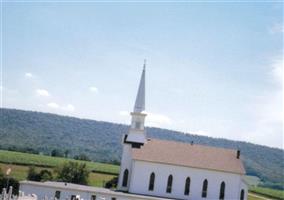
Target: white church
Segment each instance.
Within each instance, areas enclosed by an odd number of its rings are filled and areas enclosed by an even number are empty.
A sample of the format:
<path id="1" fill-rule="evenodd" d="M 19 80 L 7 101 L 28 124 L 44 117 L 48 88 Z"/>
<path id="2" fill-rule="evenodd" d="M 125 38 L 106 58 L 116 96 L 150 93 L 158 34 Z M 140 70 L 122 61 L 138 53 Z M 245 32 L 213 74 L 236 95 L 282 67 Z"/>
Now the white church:
<path id="1" fill-rule="evenodd" d="M 21 182 L 20 190 L 30 194 L 33 193 L 41 197 L 48 194 L 53 197 L 59 194 L 59 199 L 70 199 L 78 194 L 86 200 L 94 200 L 98 199 L 111 200 L 147 200 L 154 199 L 158 200 L 162 199 L 195 200 L 215 200 L 219 199 L 236 200 L 247 200 L 247 185 L 244 180 L 245 170 L 242 162 L 240 158 L 240 151 L 195 144 L 153 139 L 147 137 L 144 124 L 147 115 L 145 112 L 145 63 L 143 70 L 135 103 L 133 112 L 130 113 L 132 118 L 130 128 L 128 134 L 125 134 L 122 140 L 123 149 L 117 190 L 112 190 L 86 186 L 81 186 L 73 184 L 53 182 L 39 183 L 28 181 Z"/>
<path id="2" fill-rule="evenodd" d="M 145 65 L 144 65 L 134 109 L 131 113 L 132 119 L 129 133 L 124 136 L 123 143 L 123 152 L 122 156 L 118 188 L 119 190 L 131 193 L 168 198 L 181 199 L 192 199 L 196 200 L 203 199 L 246 199 L 247 187 L 244 181 L 245 170 L 241 161 L 239 151 L 200 145 L 169 141 L 147 138 L 144 124 L 146 115 L 143 111 L 145 110 Z"/>

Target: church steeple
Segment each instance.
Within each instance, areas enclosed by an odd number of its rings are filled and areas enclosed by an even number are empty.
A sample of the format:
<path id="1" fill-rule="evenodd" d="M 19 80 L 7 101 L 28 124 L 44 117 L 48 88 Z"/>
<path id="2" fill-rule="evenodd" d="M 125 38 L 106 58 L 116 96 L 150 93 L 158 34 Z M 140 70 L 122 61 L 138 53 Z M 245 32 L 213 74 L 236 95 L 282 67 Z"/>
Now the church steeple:
<path id="1" fill-rule="evenodd" d="M 140 81 L 138 92 L 136 98 L 134 109 L 134 112 L 138 112 L 140 113 L 145 110 L 145 75 L 146 65 L 146 61 L 145 59 L 143 69 Z"/>
<path id="2" fill-rule="evenodd" d="M 139 147 L 145 143 L 147 139 L 146 140 L 146 135 L 144 127 L 144 124 L 146 115 L 143 111 L 145 110 L 145 79 L 146 65 L 146 61 L 144 61 L 144 64 L 142 73 L 139 85 L 135 103 L 133 112 L 131 112 L 131 117 L 132 117 L 131 121 L 131 125 L 128 133 L 125 138 L 124 143 L 131 143 L 133 148 L 134 147 Z"/>

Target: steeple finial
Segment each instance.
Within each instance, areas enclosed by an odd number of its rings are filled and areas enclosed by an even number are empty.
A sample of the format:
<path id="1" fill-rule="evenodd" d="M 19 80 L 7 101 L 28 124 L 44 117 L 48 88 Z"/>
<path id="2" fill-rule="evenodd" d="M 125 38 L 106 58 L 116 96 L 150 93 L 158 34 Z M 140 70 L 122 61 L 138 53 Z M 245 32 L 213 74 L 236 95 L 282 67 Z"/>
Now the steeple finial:
<path id="1" fill-rule="evenodd" d="M 143 70 L 142 73 L 139 86 L 138 91 L 136 98 L 134 109 L 134 112 L 139 112 L 139 113 L 145 110 L 145 72 L 146 64 L 146 60 L 144 60 Z"/>

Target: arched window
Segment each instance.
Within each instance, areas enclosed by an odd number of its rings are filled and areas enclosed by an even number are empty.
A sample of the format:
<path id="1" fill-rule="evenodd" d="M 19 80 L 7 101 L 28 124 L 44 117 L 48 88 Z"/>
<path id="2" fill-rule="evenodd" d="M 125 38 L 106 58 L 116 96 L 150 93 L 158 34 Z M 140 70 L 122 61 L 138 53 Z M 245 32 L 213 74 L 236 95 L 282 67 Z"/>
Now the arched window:
<path id="1" fill-rule="evenodd" d="M 223 181 L 220 186 L 220 191 L 219 198 L 220 200 L 224 200 L 225 196 L 225 182 Z"/>
<path id="2" fill-rule="evenodd" d="M 149 191 L 153 191 L 154 189 L 155 175 L 153 171 L 150 176 L 149 183 L 148 191 L 149 189 Z"/>
<path id="3" fill-rule="evenodd" d="M 128 169 L 125 169 L 123 175 L 123 180 L 122 185 L 123 187 L 127 187 L 128 181 L 128 173 L 129 175 Z"/>
<path id="4" fill-rule="evenodd" d="M 240 198 L 240 200 L 244 200 L 245 192 L 243 188 L 241 191 Z"/>
<path id="5" fill-rule="evenodd" d="M 189 195 L 190 191 L 190 177 L 187 177 L 185 183 L 184 195 Z"/>
<path id="6" fill-rule="evenodd" d="M 208 182 L 206 178 L 203 182 L 202 193 L 202 197 L 205 198 L 207 197 L 207 194 Z"/>
<path id="7" fill-rule="evenodd" d="M 171 175 L 169 175 L 167 183 L 167 187 L 166 191 L 167 193 L 171 193 L 172 189 L 173 176 Z"/>

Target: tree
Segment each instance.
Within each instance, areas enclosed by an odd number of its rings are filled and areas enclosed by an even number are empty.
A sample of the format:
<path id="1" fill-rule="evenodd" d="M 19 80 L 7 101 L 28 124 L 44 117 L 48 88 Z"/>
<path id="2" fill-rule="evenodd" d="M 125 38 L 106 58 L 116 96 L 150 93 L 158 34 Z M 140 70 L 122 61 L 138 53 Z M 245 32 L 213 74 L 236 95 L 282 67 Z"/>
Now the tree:
<path id="1" fill-rule="evenodd" d="M 48 181 L 53 180 L 52 172 L 48 170 L 44 169 L 45 170 L 41 170 L 39 174 L 40 180 L 41 181 Z"/>
<path id="2" fill-rule="evenodd" d="M 77 160 L 90 161 L 90 158 L 85 154 L 82 154 L 74 156 L 74 159 Z"/>
<path id="3" fill-rule="evenodd" d="M 64 153 L 64 157 L 67 158 L 70 152 L 69 150 L 65 150 Z"/>
<path id="4" fill-rule="evenodd" d="M 63 157 L 63 153 L 59 150 L 57 149 L 53 149 L 51 152 L 51 156 L 54 157 Z"/>
<path id="5" fill-rule="evenodd" d="M 4 176 L 4 175 L 1 168 L 0 169 L 0 178 L 1 180 Z"/>
<path id="6" fill-rule="evenodd" d="M 81 164 L 77 162 L 67 162 L 69 163 L 65 163 L 56 168 L 55 171 L 57 174 L 57 180 L 60 181 L 69 182 L 71 183 L 82 184 L 86 185 L 88 182 L 89 171 L 87 169 L 86 164 Z"/>
<path id="7" fill-rule="evenodd" d="M 36 170 L 34 166 L 30 166 L 32 167 L 29 167 L 27 178 L 28 180 L 35 181 L 40 181 L 41 179 L 40 180 L 40 176 L 36 171 Z"/>
<path id="8" fill-rule="evenodd" d="M 37 172 L 34 166 L 33 166 L 31 167 L 30 167 L 28 172 L 27 179 L 33 181 L 45 181 L 52 180 L 53 178 L 52 173 L 49 171 L 45 169 L 41 170 L 39 173 Z"/>
<path id="9" fill-rule="evenodd" d="M 0 188 L 3 189 L 1 188 L 5 188 L 7 187 L 7 183 L 9 183 L 8 185 L 8 189 L 11 185 L 13 188 L 13 194 L 17 195 L 19 190 L 19 185 L 20 185 L 18 181 L 16 179 L 9 177 L 3 177 L 1 178 L 0 179 Z"/>

